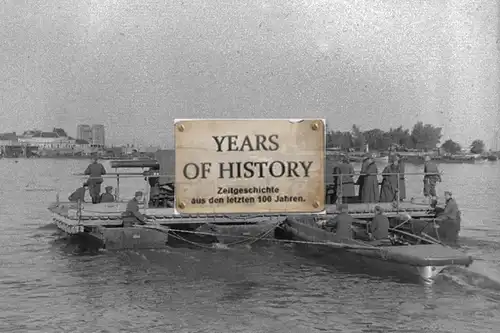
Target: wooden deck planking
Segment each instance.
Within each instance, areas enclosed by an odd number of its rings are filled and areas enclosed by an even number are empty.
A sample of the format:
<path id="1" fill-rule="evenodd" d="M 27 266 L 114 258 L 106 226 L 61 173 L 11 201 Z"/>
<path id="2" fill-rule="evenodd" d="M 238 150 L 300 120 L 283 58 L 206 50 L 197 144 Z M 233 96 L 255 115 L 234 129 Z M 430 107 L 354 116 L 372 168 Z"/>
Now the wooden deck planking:
<path id="1" fill-rule="evenodd" d="M 374 212 L 375 206 L 380 206 L 387 212 L 402 212 L 406 211 L 411 212 L 424 212 L 430 209 L 429 205 L 419 203 L 401 202 L 398 209 L 391 203 L 361 203 L 349 204 L 348 207 L 349 213 L 369 213 Z M 82 210 L 82 215 L 88 216 L 119 215 L 126 210 L 126 203 L 102 203 L 100 204 L 84 204 Z M 180 214 L 174 214 L 174 208 L 147 208 L 145 211 L 142 205 L 140 205 L 140 210 L 147 215 L 156 216 L 178 215 L 181 216 Z M 326 213 L 333 213 L 337 212 L 336 205 L 326 205 Z M 260 214 L 263 215 L 280 215 L 278 214 Z M 242 215 L 240 214 L 231 214 L 234 215 Z"/>
<path id="2" fill-rule="evenodd" d="M 225 224 L 238 222 L 247 223 L 255 223 L 282 218 L 284 219 L 287 215 L 283 214 L 225 214 L 209 215 L 205 214 L 195 215 L 187 215 L 175 214 L 173 208 L 146 208 L 140 207 L 141 212 L 150 217 L 154 217 L 159 224 L 166 225 L 183 223 L 188 224 L 204 223 Z M 126 202 L 118 202 L 114 203 L 102 203 L 98 204 L 84 203 L 82 208 L 80 224 L 86 226 L 120 226 L 122 223 L 121 213 L 126 210 Z M 398 209 L 391 203 L 363 203 L 349 204 L 349 214 L 356 218 L 369 218 L 373 217 L 375 206 L 380 206 L 385 209 L 386 216 L 392 217 L 404 212 L 408 212 L 413 217 L 427 217 L 432 216 L 432 212 L 429 212 L 429 206 L 421 203 L 401 202 Z M 70 203 L 66 202 L 49 208 L 54 214 L 64 220 L 66 224 L 75 225 L 79 223 L 75 213 L 77 206 L 75 203 Z M 337 213 L 336 205 L 327 205 L 326 210 L 326 216 Z"/>
<path id="3" fill-rule="evenodd" d="M 263 216 L 261 217 L 256 217 L 240 218 L 240 219 L 224 217 L 214 218 L 195 218 L 173 219 L 156 219 L 156 224 L 165 226 L 169 225 L 190 224 L 203 224 L 207 223 L 214 224 L 222 224 L 245 223 L 251 224 L 264 223 L 277 223 L 286 219 L 286 216 L 269 216 L 267 217 Z M 83 219 L 79 221 L 78 220 L 62 216 L 55 216 L 54 220 L 63 222 L 66 226 L 75 226 L 80 225 L 86 227 L 90 227 L 121 226 L 123 223 L 121 219 L 112 220 L 96 219 Z"/>

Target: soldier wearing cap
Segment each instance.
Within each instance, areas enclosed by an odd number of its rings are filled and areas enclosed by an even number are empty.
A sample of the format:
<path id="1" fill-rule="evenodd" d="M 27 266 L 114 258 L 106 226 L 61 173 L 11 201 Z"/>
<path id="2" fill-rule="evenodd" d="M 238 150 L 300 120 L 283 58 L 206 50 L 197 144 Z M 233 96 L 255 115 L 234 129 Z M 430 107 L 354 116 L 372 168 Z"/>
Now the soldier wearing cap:
<path id="1" fill-rule="evenodd" d="M 452 192 L 450 191 L 445 191 L 444 194 L 446 200 L 445 207 L 443 212 L 439 214 L 438 218 L 439 220 L 452 219 L 457 219 L 459 212 L 458 206 L 455 200 L 452 196 Z"/>
<path id="2" fill-rule="evenodd" d="M 375 208 L 375 215 L 371 222 L 369 226 L 369 232 L 371 236 L 370 239 L 378 240 L 388 238 L 389 234 L 389 229 L 390 225 L 389 220 L 384 214 L 383 208 L 377 205 Z"/>
<path id="3" fill-rule="evenodd" d="M 89 175 L 88 183 L 89 185 L 89 191 L 92 199 L 92 203 L 95 204 L 99 203 L 101 187 L 103 180 L 102 175 L 106 175 L 106 171 L 103 165 L 98 162 L 98 157 L 93 157 L 91 165 L 90 163 L 84 172 L 85 175 Z"/>
<path id="4" fill-rule="evenodd" d="M 340 213 L 332 219 L 325 221 L 321 222 L 320 226 L 329 228 L 335 230 L 336 236 L 340 239 L 351 239 L 353 235 L 352 225 L 354 221 L 353 217 L 348 214 L 348 204 L 341 204 L 336 206 L 340 212 Z"/>
<path id="5" fill-rule="evenodd" d="M 438 214 L 436 221 L 440 227 L 440 234 L 445 241 L 451 241 L 455 242 L 457 240 L 460 229 L 460 211 L 456 202 L 452 195 L 452 191 L 445 191 L 444 194 L 446 201 L 446 203 L 443 211 Z"/>
<path id="6" fill-rule="evenodd" d="M 375 214 L 371 222 L 368 223 L 366 231 L 358 231 L 355 236 L 359 239 L 367 241 L 375 241 L 385 239 L 387 239 L 389 235 L 389 231 L 390 223 L 388 218 L 384 214 L 383 208 L 377 205 L 374 209 Z"/>
<path id="7" fill-rule="evenodd" d="M 398 187 L 400 201 L 402 201 L 407 198 L 406 197 L 406 193 L 405 172 L 405 162 L 401 154 L 397 153 L 396 156 L 398 161 L 399 177 L 399 189 Z"/>
<path id="8" fill-rule="evenodd" d="M 355 196 L 355 191 L 353 175 L 354 173 L 354 169 L 349 160 L 349 158 L 347 155 L 343 155 L 341 159 L 341 163 L 334 168 L 334 174 L 335 178 L 334 181 L 337 195 L 342 196 L 344 202 Z"/>
<path id="9" fill-rule="evenodd" d="M 358 196 L 361 201 L 363 189 L 366 170 L 369 164 L 372 157 L 370 153 L 366 153 L 362 161 L 362 165 L 361 167 L 360 174 L 357 180 L 356 185 L 359 185 L 359 189 Z"/>
<path id="10" fill-rule="evenodd" d="M 383 178 L 380 190 L 379 202 L 392 202 L 397 200 L 397 195 L 399 190 L 398 187 L 398 173 L 399 171 L 398 160 L 396 156 L 392 155 L 389 159 L 390 164 L 385 167 L 382 172 L 383 174 Z"/>
<path id="11" fill-rule="evenodd" d="M 105 189 L 105 193 L 103 193 L 100 197 L 100 202 L 105 203 L 115 202 L 114 201 L 115 199 L 112 193 L 113 186 L 106 186 Z"/>
<path id="12" fill-rule="evenodd" d="M 77 201 L 85 202 L 84 197 L 85 199 L 85 193 L 88 186 L 88 182 L 84 182 L 82 186 L 82 187 L 76 189 L 68 198 L 69 201 L 72 202 L 79 202 Z"/>
<path id="13" fill-rule="evenodd" d="M 441 177 L 437 165 L 431 160 L 430 156 L 426 155 L 425 157 L 424 174 L 425 172 L 424 181 L 424 196 L 431 202 L 436 199 L 437 194 L 436 193 L 436 186 L 437 182 L 441 182 Z"/>
<path id="14" fill-rule="evenodd" d="M 139 202 L 142 201 L 143 195 L 143 191 L 136 191 L 134 197 L 127 204 L 126 211 L 122 214 L 123 220 L 123 227 L 130 227 L 136 224 L 146 224 L 146 217 L 140 213 L 139 208 Z"/>
<path id="15" fill-rule="evenodd" d="M 375 162 L 372 155 L 368 155 L 368 159 L 364 161 L 362 167 L 361 174 L 358 179 L 358 182 L 360 182 L 360 188 L 359 193 L 361 202 L 366 203 L 371 203 L 379 201 L 379 195 L 378 170 Z"/>

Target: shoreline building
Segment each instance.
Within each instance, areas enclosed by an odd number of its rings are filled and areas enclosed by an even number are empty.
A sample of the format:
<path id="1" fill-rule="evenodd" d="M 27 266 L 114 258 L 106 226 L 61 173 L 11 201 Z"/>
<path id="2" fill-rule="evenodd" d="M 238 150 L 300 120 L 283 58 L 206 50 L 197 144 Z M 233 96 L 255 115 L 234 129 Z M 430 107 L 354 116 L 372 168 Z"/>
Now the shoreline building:
<path id="1" fill-rule="evenodd" d="M 84 140 L 89 142 L 91 141 L 92 133 L 91 128 L 89 125 L 81 124 L 77 126 L 77 136 L 76 138 L 80 140 Z"/>
<path id="2" fill-rule="evenodd" d="M 105 147 L 105 130 L 104 125 L 100 124 L 93 124 L 92 126 L 85 124 L 79 124 L 77 127 L 77 139 L 82 140 L 88 141 L 92 146 L 97 147 Z"/>
<path id="3" fill-rule="evenodd" d="M 93 145 L 103 147 L 105 146 L 105 132 L 104 125 L 99 124 L 96 124 L 92 125 L 91 130 L 92 139 L 91 141 Z"/>

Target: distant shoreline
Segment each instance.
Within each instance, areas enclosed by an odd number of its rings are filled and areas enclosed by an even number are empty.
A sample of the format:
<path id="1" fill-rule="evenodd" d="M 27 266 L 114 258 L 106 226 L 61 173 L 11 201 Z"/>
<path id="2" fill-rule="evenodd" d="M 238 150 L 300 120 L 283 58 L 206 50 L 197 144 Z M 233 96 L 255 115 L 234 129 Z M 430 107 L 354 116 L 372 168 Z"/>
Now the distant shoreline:
<path id="1" fill-rule="evenodd" d="M 39 156 L 27 157 L 21 156 L 15 157 L 9 156 L 5 156 L 0 158 L 1 159 L 54 159 L 89 159 L 94 158 L 91 156 Z M 99 157 L 100 160 L 130 160 L 134 158 L 135 157 Z"/>

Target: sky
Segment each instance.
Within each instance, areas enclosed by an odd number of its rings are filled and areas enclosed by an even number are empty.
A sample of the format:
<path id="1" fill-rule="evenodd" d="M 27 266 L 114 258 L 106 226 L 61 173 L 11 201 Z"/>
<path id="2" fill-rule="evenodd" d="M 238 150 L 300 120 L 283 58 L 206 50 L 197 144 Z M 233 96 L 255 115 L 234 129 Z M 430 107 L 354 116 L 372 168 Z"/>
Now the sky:
<path id="1" fill-rule="evenodd" d="M 483 139 L 490 148 L 499 134 L 499 6 L 496 0 L 382 0 L 167 0 L 39 0 L 35 1 L 1 0 L 0 5 L 0 132 L 63 127 L 73 136 L 79 123 L 103 123 L 106 127 L 107 143 L 135 143 L 141 145 L 173 146 L 172 126 L 174 118 L 326 118 L 330 129 L 349 130 L 354 123 L 363 130 L 403 126 L 408 127 L 419 121 L 443 127 L 443 141 L 450 138 L 466 146 L 475 138 Z"/>

